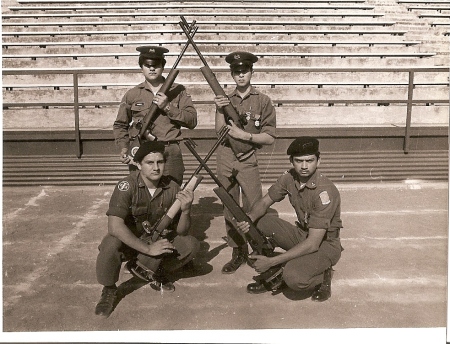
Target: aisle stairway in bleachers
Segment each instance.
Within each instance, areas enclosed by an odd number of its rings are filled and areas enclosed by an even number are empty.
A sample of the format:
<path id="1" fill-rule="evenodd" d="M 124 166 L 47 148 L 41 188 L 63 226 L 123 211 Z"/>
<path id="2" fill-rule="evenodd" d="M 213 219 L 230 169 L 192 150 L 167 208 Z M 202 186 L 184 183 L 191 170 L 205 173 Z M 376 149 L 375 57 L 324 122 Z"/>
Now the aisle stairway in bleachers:
<path id="1" fill-rule="evenodd" d="M 47 142 L 42 146 L 67 172 L 61 183 L 83 182 L 102 183 L 113 180 L 124 171 L 108 154 L 114 150 L 111 128 L 121 98 L 128 88 L 142 81 L 137 62 L 136 46 L 147 44 L 164 45 L 170 49 L 166 72 L 170 69 L 186 40 L 178 24 L 182 13 L 188 21 L 196 20 L 199 28 L 194 38 L 225 91 L 232 91 L 233 85 L 224 57 L 231 51 L 248 50 L 260 57 L 252 80 L 256 87 L 271 97 L 277 110 L 277 122 L 280 138 L 286 142 L 299 133 L 306 134 L 311 127 L 320 137 L 322 127 L 333 134 L 324 138 L 349 136 L 348 128 L 372 128 L 370 136 L 362 136 L 361 140 L 389 141 L 393 135 L 385 135 L 395 129 L 393 143 L 384 145 L 396 156 L 403 149 L 398 144 L 398 137 L 407 125 L 408 103 L 412 106 L 411 125 L 419 133 L 424 131 L 436 133 L 417 138 L 419 151 L 410 153 L 389 167 L 398 179 L 413 178 L 408 163 L 412 153 L 421 154 L 430 149 L 448 151 L 447 138 L 442 129 L 448 127 L 448 83 L 449 49 L 446 23 L 450 24 L 448 4 L 430 0 L 425 2 L 400 0 L 309 0 L 300 1 L 279 0 L 269 3 L 259 0 L 161 2 L 150 0 L 64 0 L 2 0 L 2 32 L 4 159 L 5 183 L 17 184 L 42 183 L 46 168 L 22 173 L 29 158 L 40 162 L 41 158 L 35 151 L 36 143 Z M 181 61 L 177 81 L 188 88 L 199 112 L 199 126 L 188 135 L 213 140 L 214 108 L 212 92 L 198 69 L 203 65 L 190 47 Z M 95 169 L 88 163 L 98 155 L 110 170 L 104 180 L 90 177 L 81 171 Z M 65 145 L 79 138 L 84 157 L 67 159 Z M 430 172 L 416 177 L 445 178 L 440 169 L 436 177 L 432 177 L 435 165 L 416 167 Z M 448 161 L 447 154 L 429 154 L 441 166 Z M 355 169 L 364 152 L 353 147 Z M 378 151 L 370 151 L 368 155 L 378 163 Z M 358 178 L 372 180 L 365 172 Z M 275 174 L 281 171 L 276 164 L 273 168 Z M 430 147 L 425 143 L 426 139 L 433 143 Z M 58 172 L 55 164 L 50 169 Z M 414 98 L 407 100 L 413 91 Z"/>

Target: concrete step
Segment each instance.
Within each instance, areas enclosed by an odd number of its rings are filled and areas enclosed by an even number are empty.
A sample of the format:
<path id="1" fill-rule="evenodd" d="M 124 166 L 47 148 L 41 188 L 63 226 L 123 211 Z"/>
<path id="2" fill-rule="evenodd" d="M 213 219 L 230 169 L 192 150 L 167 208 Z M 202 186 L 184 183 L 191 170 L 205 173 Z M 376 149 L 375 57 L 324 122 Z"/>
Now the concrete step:
<path id="1" fill-rule="evenodd" d="M 431 180 L 448 180 L 448 151 L 428 151 L 412 152 L 408 154 L 398 151 L 387 151 L 385 152 L 322 152 L 322 163 L 319 169 L 331 179 L 336 182 L 368 182 L 401 181 L 410 179 Z M 58 185 L 114 185 L 123 177 L 128 174 L 127 167 L 119 163 L 116 156 L 87 156 L 80 159 L 64 156 L 6 156 L 3 161 L 3 186 Z M 262 183 L 273 183 L 286 170 L 291 167 L 285 154 L 277 153 L 272 155 L 258 154 Z M 184 155 L 186 167 L 185 178 L 187 180 L 197 167 L 198 163 L 193 156 L 188 153 Z M 202 172 L 205 177 L 202 183 L 207 184 L 213 184 L 212 177 Z M 207 165 L 214 171 L 216 166 L 214 157 Z"/>
<path id="2" fill-rule="evenodd" d="M 333 106 L 318 106 L 303 104 L 296 105 L 276 106 L 277 118 L 277 127 L 282 128 L 324 127 L 345 126 L 382 127 L 386 126 L 404 128 L 407 110 L 406 105 L 400 106 L 391 105 L 387 106 L 347 106 L 337 104 Z M 74 113 L 73 108 L 41 109 L 12 109 L 3 111 L 3 129 L 16 131 L 37 130 L 69 130 L 74 128 Z M 81 109 L 79 113 L 80 119 L 80 128 L 85 129 L 97 129 L 110 131 L 117 114 L 117 107 L 104 107 L 100 108 Z M 446 127 L 449 123 L 449 109 L 448 105 L 414 106 L 412 116 L 412 124 L 416 126 L 429 126 L 436 125 Z M 215 108 L 213 104 L 207 105 L 196 105 L 198 116 L 198 128 L 206 128 L 210 129 L 214 127 L 214 120 Z"/>
<path id="3" fill-rule="evenodd" d="M 312 72 L 304 71 L 297 68 L 263 68 L 256 63 L 254 67 L 254 74 L 252 78 L 252 83 L 265 83 L 279 87 L 281 82 L 288 84 L 295 81 L 313 84 L 337 84 L 343 86 L 347 83 L 358 83 L 370 85 L 380 83 L 388 85 L 393 83 L 404 84 L 408 83 L 408 73 L 404 71 L 397 71 L 394 67 L 388 71 L 381 71 L 373 72 L 356 70 L 352 72 L 347 71 L 343 72 L 338 71 L 330 72 L 319 70 Z M 137 70 L 126 73 L 115 73 L 113 79 L 109 73 L 93 74 L 86 71 L 78 76 L 81 89 L 88 87 L 92 89 L 107 87 L 112 89 L 127 88 L 138 84 L 144 80 L 136 60 L 134 64 Z M 62 89 L 73 84 L 72 75 L 68 74 L 41 74 L 37 73 L 32 75 L 13 74 L 15 75 L 2 74 L 3 88 L 15 85 L 24 85 L 20 88 L 30 89 L 34 85 L 41 87 L 58 87 Z M 181 62 L 177 69 L 181 72 L 177 77 L 176 82 L 202 88 L 206 83 L 199 66 L 187 67 Z M 415 71 L 414 76 L 414 83 L 419 84 L 448 83 L 448 73 L 429 71 L 425 72 Z M 222 85 L 228 85 L 232 82 L 229 67 L 224 65 L 213 69 L 215 76 Z M 166 65 L 164 76 L 169 73 L 171 67 Z"/>
<path id="4" fill-rule="evenodd" d="M 351 56 L 351 54 L 345 54 L 346 57 L 341 57 L 342 53 L 331 57 L 327 56 L 321 57 L 316 55 L 309 57 L 305 53 L 303 58 L 299 56 L 295 57 L 291 57 L 275 56 L 271 58 L 264 58 L 257 62 L 259 67 L 321 67 L 326 66 L 332 68 L 340 68 L 349 67 L 360 68 L 365 67 L 369 68 L 384 67 L 431 67 L 436 65 L 434 57 L 420 57 L 413 54 L 409 54 L 405 56 L 387 56 L 387 54 L 379 54 L 368 57 L 362 56 Z M 88 68 L 109 66 L 112 67 L 121 67 L 125 68 L 136 65 L 136 56 L 119 58 L 109 57 L 99 57 L 95 58 L 91 57 L 74 59 L 70 58 L 47 58 L 35 60 L 26 60 L 18 59 L 4 60 L 3 68 L 19 68 L 23 69 L 38 68 L 47 68 L 51 66 L 54 68 Z M 183 57 L 183 65 L 196 66 L 202 67 L 198 57 Z M 212 67 L 223 65 L 223 58 L 208 58 L 208 64 Z M 169 58 L 167 64 L 173 64 L 175 58 Z M 432 52 L 430 54 L 436 54 Z"/>

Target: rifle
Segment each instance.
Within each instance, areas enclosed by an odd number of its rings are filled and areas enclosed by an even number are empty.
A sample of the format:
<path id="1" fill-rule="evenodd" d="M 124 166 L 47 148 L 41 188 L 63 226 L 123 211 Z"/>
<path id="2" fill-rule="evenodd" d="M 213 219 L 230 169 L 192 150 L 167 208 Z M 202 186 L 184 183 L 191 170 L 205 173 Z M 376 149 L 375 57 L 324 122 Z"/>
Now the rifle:
<path id="1" fill-rule="evenodd" d="M 216 77 L 212 71 L 195 43 L 189 33 L 186 20 L 183 16 L 180 16 L 182 20 L 179 24 L 183 30 L 192 46 L 195 50 L 200 59 L 204 65 L 200 70 L 216 96 L 221 95 L 227 97 L 227 95 L 219 83 Z M 254 153 L 255 149 L 252 143 L 236 139 L 229 137 L 229 141 L 231 148 L 239 161 L 242 161 L 246 159 Z M 229 125 L 231 119 L 240 129 L 244 129 L 241 119 L 236 110 L 230 102 L 227 106 L 223 107 L 226 121 Z"/>
<path id="2" fill-rule="evenodd" d="M 149 221 L 144 221 L 143 225 L 145 232 L 140 238 L 148 243 L 154 242 L 164 236 L 164 232 L 169 226 L 180 210 L 181 206 L 181 203 L 177 198 L 165 213 L 151 229 Z M 136 265 L 131 267 L 130 270 L 133 275 L 147 281 L 150 281 L 157 270 L 162 258 L 163 257 L 154 257 L 139 253 L 136 259 Z M 203 166 L 199 165 L 190 178 L 184 185 L 183 189 L 194 191 L 204 177 L 198 175 Z M 208 161 L 218 147 L 223 141 L 228 133 L 229 129 L 225 126 L 220 130 L 218 139 L 205 157 L 205 161 Z"/>
<path id="3" fill-rule="evenodd" d="M 151 124 L 155 121 L 158 115 L 158 107 L 156 104 L 152 103 L 147 113 L 144 117 L 142 122 L 142 126 L 139 132 L 138 137 L 139 141 L 144 140 L 153 141 L 158 139 L 150 133 L 149 128 Z M 172 66 L 172 67 L 162 86 L 160 88 L 158 92 L 166 94 L 167 92 L 173 84 L 179 72 L 176 68 L 189 45 L 190 41 L 188 40 L 184 46 L 177 59 Z M 198 28 L 195 24 L 195 21 L 193 21 L 186 31 L 189 38 L 192 38 L 195 34 Z"/>
<path id="4" fill-rule="evenodd" d="M 274 250 L 275 248 L 271 241 L 260 231 L 236 201 L 226 190 L 222 184 L 211 170 L 201 158 L 195 150 L 190 141 L 184 143 L 194 156 L 196 158 L 218 186 L 213 190 L 222 202 L 229 210 L 237 221 L 240 222 L 244 221 L 250 224 L 249 231 L 245 233 L 248 242 L 254 251 L 261 255 L 269 257 L 274 256 Z M 271 290 L 275 291 L 282 283 L 282 275 L 283 269 L 281 265 L 276 265 L 257 276 L 253 277 L 253 279 L 263 284 L 267 290 Z M 251 259 L 251 254 L 249 258 Z"/>

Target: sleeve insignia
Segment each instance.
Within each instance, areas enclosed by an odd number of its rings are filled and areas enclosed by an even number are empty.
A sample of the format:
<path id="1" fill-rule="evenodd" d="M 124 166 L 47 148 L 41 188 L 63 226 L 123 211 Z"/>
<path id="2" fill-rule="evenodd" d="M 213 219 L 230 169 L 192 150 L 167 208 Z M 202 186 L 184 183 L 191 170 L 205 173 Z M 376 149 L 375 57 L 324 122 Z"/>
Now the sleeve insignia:
<path id="1" fill-rule="evenodd" d="M 128 181 L 123 181 L 118 184 L 118 189 L 121 191 L 128 191 L 130 189 L 130 185 Z"/>
<path id="2" fill-rule="evenodd" d="M 320 193 L 319 196 L 323 205 L 326 205 L 330 203 L 331 202 L 328 194 L 327 191 L 324 191 Z"/>

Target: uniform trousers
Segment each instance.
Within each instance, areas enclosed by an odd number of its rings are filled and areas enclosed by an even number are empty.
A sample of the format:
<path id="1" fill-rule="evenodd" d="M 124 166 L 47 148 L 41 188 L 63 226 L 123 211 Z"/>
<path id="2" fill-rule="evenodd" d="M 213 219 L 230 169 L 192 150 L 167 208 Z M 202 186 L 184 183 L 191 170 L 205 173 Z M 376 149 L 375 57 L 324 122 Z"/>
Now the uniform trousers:
<path id="1" fill-rule="evenodd" d="M 99 283 L 105 286 L 110 286 L 116 283 L 119 279 L 120 270 L 123 262 L 132 259 L 138 255 L 137 251 L 129 247 L 115 237 L 107 234 L 103 239 L 99 247 L 99 252 L 96 263 L 96 269 L 97 279 Z M 170 254 L 164 255 L 161 265 L 165 272 L 171 272 L 180 268 L 194 258 L 200 248 L 200 244 L 196 238 L 189 236 L 176 236 L 173 241 L 176 250 L 176 254 Z"/>
<path id="2" fill-rule="evenodd" d="M 328 238 L 321 243 L 318 251 L 295 258 L 286 263 L 283 270 L 283 279 L 287 286 L 292 289 L 298 291 L 304 291 L 312 289 L 323 282 L 323 272 L 328 268 L 336 264 L 340 258 L 342 250 L 338 233 L 336 232 L 327 233 Z M 286 251 L 304 241 L 308 237 L 308 232 L 292 224 L 273 215 L 266 215 L 257 221 L 257 228 L 261 230 L 265 236 L 272 237 L 276 245 Z"/>
<path id="3" fill-rule="evenodd" d="M 182 156 L 181 148 L 180 148 L 179 144 L 175 143 L 170 144 L 166 145 L 165 150 L 167 157 L 164 170 L 164 175 L 170 175 L 174 180 L 176 182 L 180 185 L 182 185 L 185 168 Z M 137 167 L 133 164 L 129 164 L 129 171 L 136 171 Z"/>
<path id="4" fill-rule="evenodd" d="M 230 147 L 219 146 L 217 153 L 217 177 L 224 187 L 238 204 L 240 204 L 240 197 L 242 193 L 242 207 L 245 212 L 248 212 L 256 201 L 262 198 L 262 188 L 257 158 L 255 154 L 243 161 L 238 161 Z M 229 247 L 237 247 L 246 245 L 246 241 L 245 237 L 237 233 L 232 223 L 233 216 L 225 206 L 224 209 L 224 215 Z"/>

